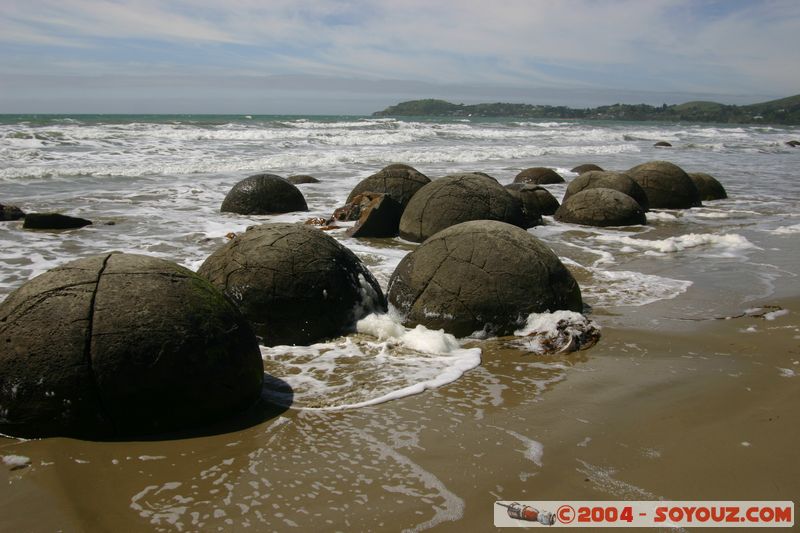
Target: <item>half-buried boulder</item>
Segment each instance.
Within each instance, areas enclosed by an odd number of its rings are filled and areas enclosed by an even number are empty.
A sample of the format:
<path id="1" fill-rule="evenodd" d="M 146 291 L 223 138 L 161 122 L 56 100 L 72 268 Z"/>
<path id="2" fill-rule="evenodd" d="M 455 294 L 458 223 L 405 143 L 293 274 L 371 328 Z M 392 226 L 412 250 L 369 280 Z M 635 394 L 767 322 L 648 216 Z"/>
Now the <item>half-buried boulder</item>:
<path id="1" fill-rule="evenodd" d="M 562 176 L 561 176 L 552 169 L 544 167 L 532 167 L 524 170 L 517 174 L 513 183 L 550 184 L 564 183 L 565 181 Z"/>
<path id="2" fill-rule="evenodd" d="M 606 188 L 591 188 L 579 192 L 566 199 L 555 213 L 555 219 L 562 222 L 599 227 L 612 226 L 641 225 L 646 223 L 645 213 L 641 206 L 631 197 L 617 190 Z"/>
<path id="3" fill-rule="evenodd" d="M 388 166 L 376 173 L 364 179 L 356 185 L 347 198 L 346 203 L 351 203 L 356 196 L 365 192 L 384 193 L 399 203 L 402 209 L 406 207 L 415 193 L 432 180 L 409 165 L 397 163 Z"/>
<path id="4" fill-rule="evenodd" d="M 23 229 L 53 230 L 74 229 L 83 227 L 92 224 L 92 221 L 77 217 L 73 217 L 56 213 L 29 213 L 24 216 Z"/>
<path id="5" fill-rule="evenodd" d="M 378 283 L 361 261 L 349 250 L 332 237 L 313 227 L 298 224 L 276 223 L 252 227 L 215 252 L 203 263 L 198 272 L 231 297 L 250 321 L 256 333 L 266 345 L 293 344 L 306 345 L 346 333 L 354 326 L 356 321 L 373 310 L 385 310 L 385 299 Z"/>
<path id="6" fill-rule="evenodd" d="M 641 186 L 648 198 L 649 208 L 654 209 L 681 209 L 702 206 L 699 192 L 689 176 L 678 166 L 672 163 L 664 161 L 652 161 L 634 167 L 626 172 L 629 176 Z"/>
<path id="7" fill-rule="evenodd" d="M 661 148 L 672 147 L 672 144 L 668 142 L 664 141 L 659 141 L 653 144 L 654 147 Z"/>
<path id="8" fill-rule="evenodd" d="M 467 222 L 450 227 L 436 234 L 403 258 L 390 279 L 388 293 L 389 302 L 403 314 L 406 325 L 422 324 L 431 329 L 441 329 L 460 337 L 482 330 L 490 335 L 508 335 L 524 324 L 529 313 L 561 310 L 582 311 L 582 301 L 578 284 L 553 251 L 525 230 L 502 222 L 481 220 Z"/>
<path id="9" fill-rule="evenodd" d="M 312 176 L 308 175 L 293 175 L 286 178 L 289 182 L 295 185 L 302 184 L 319 183 L 320 181 L 316 178 Z"/>
<path id="10" fill-rule="evenodd" d="M 411 200 L 402 215 L 399 227 L 399 233 L 402 238 L 415 242 L 421 242 L 436 233 L 453 225 L 472 220 L 497 220 L 520 226 L 525 226 L 525 221 L 520 200 L 514 197 L 492 177 L 471 173 L 453 175 L 440 178 L 422 187 Z"/>
<path id="11" fill-rule="evenodd" d="M 519 192 L 524 206 L 527 205 L 538 208 L 539 214 L 550 216 L 554 214 L 560 205 L 557 199 L 545 188 L 537 185 L 518 183 L 511 183 L 504 187 L 511 192 L 515 191 Z"/>
<path id="12" fill-rule="evenodd" d="M 536 192 L 537 185 L 521 184 L 510 184 L 518 187 L 505 186 L 505 188 L 511 195 L 520 200 L 522 208 L 523 216 L 525 221 L 524 228 L 529 228 L 543 224 L 540 201 L 539 195 Z"/>
<path id="13" fill-rule="evenodd" d="M 220 211 L 246 215 L 265 215 L 308 210 L 307 204 L 300 190 L 294 185 L 280 176 L 265 173 L 248 177 L 235 184 L 223 201 Z"/>
<path id="14" fill-rule="evenodd" d="M 571 196 L 581 191 L 594 188 L 604 188 L 615 189 L 635 199 L 646 212 L 649 208 L 648 197 L 645 192 L 631 177 L 626 174 L 621 172 L 603 171 L 589 171 L 581 175 L 569 183 L 563 199 L 564 203 Z"/>
<path id="15" fill-rule="evenodd" d="M 604 169 L 595 164 L 583 164 L 575 167 L 570 171 L 580 175 L 586 172 L 593 171 L 603 171 Z"/>
<path id="16" fill-rule="evenodd" d="M 359 238 L 383 238 L 394 237 L 398 235 L 399 222 L 402 214 L 402 208 L 400 204 L 386 194 L 364 193 L 360 197 L 370 197 L 369 203 L 362 208 L 356 225 L 346 232 L 348 236 Z"/>
<path id="17" fill-rule="evenodd" d="M 0 366 L 0 432 L 21 437 L 69 436 L 83 438 L 110 438 L 160 433 L 206 425 L 248 407 L 259 398 L 263 379 L 263 366 L 255 335 L 243 316 L 227 298 L 207 281 L 175 263 L 146 256 L 112 253 L 76 260 L 49 271 L 24 284 L 0 304 Z"/>
<path id="18" fill-rule="evenodd" d="M 24 217 L 25 213 L 17 206 L 0 204 L 0 221 L 13 221 L 18 220 Z"/>
<path id="19" fill-rule="evenodd" d="M 725 199 L 728 197 L 726 191 L 721 183 L 714 177 L 706 173 L 689 173 L 688 175 L 695 185 L 700 195 L 701 200 L 706 201 Z"/>

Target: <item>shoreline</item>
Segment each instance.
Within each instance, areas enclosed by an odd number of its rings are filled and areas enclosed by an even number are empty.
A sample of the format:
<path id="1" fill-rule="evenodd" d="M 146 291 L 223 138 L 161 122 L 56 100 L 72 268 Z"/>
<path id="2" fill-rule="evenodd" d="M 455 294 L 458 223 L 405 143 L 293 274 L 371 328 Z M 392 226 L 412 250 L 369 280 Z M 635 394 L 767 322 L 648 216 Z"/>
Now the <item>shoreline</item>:
<path id="1" fill-rule="evenodd" d="M 438 531 L 462 530 L 467 523 L 490 529 L 494 500 L 618 499 L 793 500 L 800 495 L 800 466 L 781 458 L 791 457 L 800 434 L 800 412 L 795 408 L 798 378 L 781 375 L 780 367 L 799 372 L 800 296 L 766 299 L 790 312 L 770 320 L 751 316 L 699 322 L 690 331 L 668 332 L 606 327 L 599 343 L 585 352 L 538 357 L 485 343 L 482 365 L 445 387 L 374 406 L 342 412 L 315 412 L 292 409 L 258 426 L 226 434 L 175 441 L 103 443 L 58 439 L 0 443 L 0 453 L 30 456 L 32 465 L 18 470 L 3 469 L 6 525 L 20 529 L 111 530 L 126 522 L 129 531 L 191 530 L 249 525 L 283 530 L 292 522 L 305 529 L 315 523 L 326 529 L 385 529 L 433 527 Z M 83 481 L 91 471 L 97 487 L 89 492 Z M 309 515 L 290 513 L 300 500 Z M 52 513 L 36 512 L 45 504 Z"/>

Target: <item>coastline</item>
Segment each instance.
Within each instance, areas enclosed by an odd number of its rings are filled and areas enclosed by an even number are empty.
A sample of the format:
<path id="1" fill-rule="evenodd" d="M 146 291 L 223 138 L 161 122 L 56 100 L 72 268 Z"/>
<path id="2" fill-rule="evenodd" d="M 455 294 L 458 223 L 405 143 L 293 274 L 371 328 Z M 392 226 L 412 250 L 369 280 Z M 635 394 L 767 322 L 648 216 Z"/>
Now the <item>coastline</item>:
<path id="1" fill-rule="evenodd" d="M 800 296 L 753 301 L 752 305 L 778 305 L 789 312 L 768 320 L 754 316 L 695 322 L 689 331 L 658 331 L 605 327 L 601 341 L 590 350 L 541 358 L 488 341 L 483 343 L 483 364 L 447 387 L 362 409 L 340 412 L 289 411 L 256 427 L 217 436 L 158 442 L 97 443 L 60 439 L 24 442 L 2 441 L 0 453 L 30 456 L 31 466 L 17 470 L 3 469 L 4 524 L 16 530 L 97 530 L 162 531 L 245 527 L 284 529 L 295 523 L 300 528 L 396 530 L 400 529 L 449 531 L 491 528 L 494 500 L 600 500 L 604 499 L 793 500 L 800 496 L 800 466 L 790 461 L 800 434 L 800 413 L 796 410 L 797 376 L 782 375 L 781 367 L 800 373 L 797 339 L 800 334 Z M 89 470 L 94 481 L 92 489 L 85 484 Z"/>

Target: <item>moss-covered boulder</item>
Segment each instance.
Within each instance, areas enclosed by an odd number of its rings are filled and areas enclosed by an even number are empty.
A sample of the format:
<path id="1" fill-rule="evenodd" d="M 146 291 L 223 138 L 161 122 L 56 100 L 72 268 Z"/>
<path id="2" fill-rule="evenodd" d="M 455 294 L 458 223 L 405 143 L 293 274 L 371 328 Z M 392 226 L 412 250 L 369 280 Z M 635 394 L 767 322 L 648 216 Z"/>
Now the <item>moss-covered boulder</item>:
<path id="1" fill-rule="evenodd" d="M 351 203 L 356 196 L 365 192 L 382 193 L 387 195 L 400 204 L 403 210 L 417 191 L 430 182 L 429 178 L 412 167 L 404 164 L 397 163 L 388 166 L 358 183 L 348 196 L 346 203 Z"/>
<path id="2" fill-rule="evenodd" d="M 553 194 L 543 187 L 536 185 L 520 183 L 513 183 L 505 186 L 506 189 L 513 193 L 518 192 L 523 204 L 531 206 L 531 209 L 538 209 L 539 214 L 550 216 L 554 214 L 558 208 L 560 204 Z"/>
<path id="3" fill-rule="evenodd" d="M 555 219 L 562 222 L 598 227 L 615 226 L 641 225 L 646 223 L 645 213 L 640 204 L 631 197 L 617 190 L 606 188 L 591 188 L 579 192 L 566 199 L 555 213 Z"/>
<path id="4" fill-rule="evenodd" d="M 622 172 L 602 171 L 589 171 L 581 175 L 569 183 L 563 199 L 564 203 L 571 196 L 585 190 L 595 188 L 605 188 L 614 189 L 626 194 L 636 200 L 645 211 L 649 210 L 649 205 L 647 196 L 644 190 L 628 175 Z"/>
<path id="5" fill-rule="evenodd" d="M 245 409 L 260 396 L 264 370 L 256 339 L 244 317 L 227 298 L 207 281 L 175 263 L 146 256 L 112 253 L 73 261 L 42 274 L 15 290 L 0 306 L 0 432 L 21 437 L 70 436 L 84 438 L 109 438 L 153 434 L 207 425 Z"/>
<path id="6" fill-rule="evenodd" d="M 706 201 L 725 199 L 728 197 L 727 193 L 722 184 L 714 177 L 706 173 L 689 173 L 688 175 L 698 190 L 701 200 Z"/>
<path id="7" fill-rule="evenodd" d="M 555 184 L 564 183 L 565 181 L 562 176 L 561 176 L 552 169 L 544 167 L 532 167 L 522 171 L 515 176 L 514 183 L 547 184 Z"/>
<path id="8" fill-rule="evenodd" d="M 681 209 L 701 206 L 701 201 L 699 193 L 693 182 L 683 169 L 672 163 L 665 161 L 651 161 L 634 167 L 626 172 L 646 192 L 650 209 Z"/>
<path id="9" fill-rule="evenodd" d="M 223 201 L 220 211 L 246 215 L 266 215 L 308 210 L 307 204 L 300 190 L 294 185 L 285 179 L 277 175 L 264 173 L 248 177 L 235 184 Z"/>
<path id="10" fill-rule="evenodd" d="M 582 311 L 582 301 L 578 284 L 553 251 L 525 230 L 503 222 L 480 220 L 454 225 L 432 236 L 402 260 L 390 279 L 388 293 L 389 302 L 401 312 L 407 325 L 422 324 L 431 329 L 441 329 L 460 337 L 482 330 L 491 335 L 509 335 L 524 323 L 529 313 L 562 310 Z"/>
<path id="11" fill-rule="evenodd" d="M 299 224 L 275 223 L 251 227 L 211 255 L 197 271 L 232 299 L 250 321 L 256 333 L 266 345 L 306 345 L 343 334 L 351 330 L 356 321 L 372 311 L 385 309 L 385 299 L 378 283 L 363 263 L 348 249 L 332 237 L 313 227 Z"/>
<path id="12" fill-rule="evenodd" d="M 440 178 L 422 187 L 411 200 L 402 215 L 399 227 L 399 233 L 402 238 L 415 242 L 421 242 L 436 233 L 453 225 L 472 220 L 497 220 L 520 226 L 526 225 L 520 200 L 514 197 L 493 178 L 479 174 L 470 173 L 453 175 Z"/>

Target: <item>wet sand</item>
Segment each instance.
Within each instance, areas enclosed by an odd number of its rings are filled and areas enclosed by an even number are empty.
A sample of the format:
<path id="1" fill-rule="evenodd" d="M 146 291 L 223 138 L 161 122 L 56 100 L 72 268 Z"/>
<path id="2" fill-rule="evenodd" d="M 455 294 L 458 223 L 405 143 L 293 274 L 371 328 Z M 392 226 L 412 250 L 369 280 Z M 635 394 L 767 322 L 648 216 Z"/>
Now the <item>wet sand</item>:
<path id="1" fill-rule="evenodd" d="M 663 327 L 647 330 L 619 328 L 620 321 L 595 317 L 604 326 L 601 342 L 588 350 L 565 355 L 529 356 L 499 341 L 483 342 L 483 364 L 449 386 L 375 406 L 340 413 L 291 409 L 253 428 L 214 436 L 151 442 L 94 443 L 65 439 L 0 442 L 0 454 L 30 457 L 30 465 L 16 469 L 0 464 L 0 531 L 237 531 L 246 530 L 397 531 L 402 530 L 483 531 L 492 529 L 494 500 L 651 500 L 800 500 L 800 465 L 795 457 L 800 436 L 800 298 L 756 302 L 729 311 L 732 316 L 757 305 L 778 305 L 790 313 L 770 319 L 748 316 L 728 320 L 660 321 Z"/>

